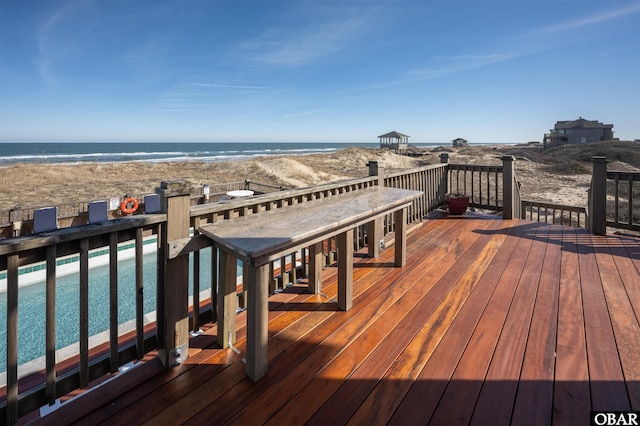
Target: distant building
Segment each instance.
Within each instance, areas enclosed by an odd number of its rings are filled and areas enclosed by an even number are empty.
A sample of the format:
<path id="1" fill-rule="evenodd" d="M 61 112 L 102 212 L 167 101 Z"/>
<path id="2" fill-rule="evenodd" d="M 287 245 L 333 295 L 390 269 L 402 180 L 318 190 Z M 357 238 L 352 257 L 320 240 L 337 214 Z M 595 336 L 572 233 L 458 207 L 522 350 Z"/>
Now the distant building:
<path id="1" fill-rule="evenodd" d="M 468 146 L 468 140 L 461 138 L 457 138 L 453 140 L 452 139 L 453 147 L 464 147 Z"/>
<path id="2" fill-rule="evenodd" d="M 570 121 L 558 121 L 550 132 L 544 135 L 543 143 L 545 147 L 562 145 L 567 144 L 575 144 L 614 140 L 613 133 L 613 124 L 604 124 L 594 120 L 587 120 L 581 117 L 579 119 Z"/>
<path id="3" fill-rule="evenodd" d="M 398 153 L 405 153 L 409 145 L 408 140 L 410 136 L 402 134 L 393 130 L 392 132 L 379 136 L 378 137 L 380 141 L 380 148 L 385 149 L 389 149 L 394 151 Z"/>

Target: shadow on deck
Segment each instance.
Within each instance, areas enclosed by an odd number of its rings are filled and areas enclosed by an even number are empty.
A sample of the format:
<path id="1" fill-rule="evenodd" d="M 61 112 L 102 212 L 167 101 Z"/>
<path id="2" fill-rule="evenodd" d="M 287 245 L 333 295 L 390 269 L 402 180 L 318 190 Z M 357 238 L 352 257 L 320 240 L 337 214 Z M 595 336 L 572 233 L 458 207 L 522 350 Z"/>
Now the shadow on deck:
<path id="1" fill-rule="evenodd" d="M 308 294 L 304 280 L 269 299 L 269 374 L 254 384 L 244 374 L 245 313 L 238 314 L 238 353 L 215 346 L 216 326 L 211 324 L 190 341 L 190 357 L 184 365 L 166 371 L 151 353 L 140 366 L 70 401 L 46 417 L 21 420 L 37 423 L 124 424 L 377 424 L 588 424 L 591 410 L 640 410 L 640 239 L 613 235 L 594 236 L 577 229 L 468 213 L 462 217 L 451 217 L 439 212 L 414 229 L 409 236 L 406 268 L 393 268 L 393 250 L 386 249 L 377 259 L 356 256 L 354 271 L 354 306 L 347 312 L 338 311 L 330 299 L 336 297 L 336 267 L 323 270 L 323 295 Z"/>

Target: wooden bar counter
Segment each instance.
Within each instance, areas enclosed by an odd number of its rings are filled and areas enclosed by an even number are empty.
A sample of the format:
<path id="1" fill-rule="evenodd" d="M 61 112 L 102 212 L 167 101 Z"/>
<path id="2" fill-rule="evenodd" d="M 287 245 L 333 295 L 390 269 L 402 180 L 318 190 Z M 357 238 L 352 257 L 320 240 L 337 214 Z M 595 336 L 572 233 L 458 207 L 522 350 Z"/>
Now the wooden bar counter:
<path id="1" fill-rule="evenodd" d="M 419 191 L 382 187 L 372 187 L 316 200 L 275 210 L 200 226 L 199 231 L 212 240 L 220 250 L 221 280 L 219 291 L 218 341 L 223 348 L 235 342 L 236 289 L 237 273 L 236 259 L 242 260 L 247 268 L 247 351 L 246 355 L 247 375 L 255 382 L 267 373 L 267 327 L 269 286 L 268 281 L 268 263 L 284 255 L 305 247 L 310 247 L 310 288 L 319 291 L 320 269 L 318 251 L 323 240 L 336 236 L 338 248 L 338 305 L 341 310 L 348 310 L 352 305 L 353 229 L 394 212 L 396 229 L 395 250 L 395 266 L 402 267 L 406 261 L 406 235 L 407 207 L 423 193 Z M 370 238 L 370 244 L 378 244 L 377 239 Z"/>

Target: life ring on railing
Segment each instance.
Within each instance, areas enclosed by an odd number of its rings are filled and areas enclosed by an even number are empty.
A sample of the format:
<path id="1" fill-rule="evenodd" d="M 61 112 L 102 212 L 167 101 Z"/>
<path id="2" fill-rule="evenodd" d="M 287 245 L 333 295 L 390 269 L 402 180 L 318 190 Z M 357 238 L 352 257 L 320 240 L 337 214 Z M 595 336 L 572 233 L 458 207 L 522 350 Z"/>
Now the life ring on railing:
<path id="1" fill-rule="evenodd" d="M 131 197 L 126 197 L 122 202 L 120 207 L 122 212 L 127 215 L 130 214 L 134 213 L 138 208 L 139 204 L 138 202 L 135 198 Z M 132 204 L 131 208 L 129 205 Z"/>

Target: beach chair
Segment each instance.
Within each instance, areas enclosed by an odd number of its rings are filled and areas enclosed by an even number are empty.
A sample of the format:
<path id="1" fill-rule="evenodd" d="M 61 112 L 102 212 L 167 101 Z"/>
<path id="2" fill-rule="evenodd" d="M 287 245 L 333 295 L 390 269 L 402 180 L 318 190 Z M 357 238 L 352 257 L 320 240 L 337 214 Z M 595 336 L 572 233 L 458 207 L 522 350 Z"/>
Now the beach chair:
<path id="1" fill-rule="evenodd" d="M 101 222 L 108 221 L 108 216 L 107 201 L 94 201 L 96 202 L 91 202 L 88 206 L 89 223 L 97 223 Z"/>
<path id="2" fill-rule="evenodd" d="M 57 211 L 57 207 L 47 207 L 45 208 L 41 208 L 34 211 L 34 217 L 33 221 L 34 225 L 33 230 L 34 233 L 38 233 L 58 229 Z"/>

